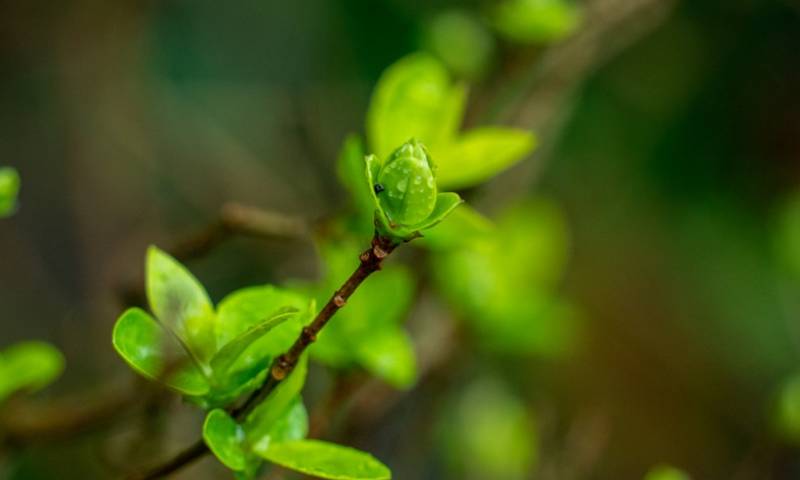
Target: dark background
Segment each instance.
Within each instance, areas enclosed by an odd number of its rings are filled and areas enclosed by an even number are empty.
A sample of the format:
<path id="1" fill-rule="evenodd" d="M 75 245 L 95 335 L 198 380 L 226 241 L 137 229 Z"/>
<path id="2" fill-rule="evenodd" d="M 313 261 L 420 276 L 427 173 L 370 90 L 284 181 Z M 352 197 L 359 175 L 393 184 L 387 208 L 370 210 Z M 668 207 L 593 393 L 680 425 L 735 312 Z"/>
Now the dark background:
<path id="1" fill-rule="evenodd" d="M 532 157 L 470 194 L 485 212 L 531 193 L 549 196 L 565 209 L 572 237 L 571 258 L 563 289 L 586 313 L 586 341 L 574 357 L 558 360 L 500 361 L 496 367 L 507 370 L 543 426 L 540 462 L 529 478 L 640 479 L 651 465 L 664 461 L 680 466 L 697 479 L 798 478 L 800 460 L 791 446 L 770 434 L 766 419 L 776 387 L 798 369 L 800 282 L 788 272 L 774 239 L 785 204 L 800 184 L 800 3 L 794 1 L 712 0 L 636 2 L 642 10 L 604 27 L 629 2 L 595 1 L 588 4 L 585 23 L 572 37 L 551 47 L 499 45 L 487 75 L 474 81 L 467 122 L 474 125 L 490 121 L 539 131 L 543 144 Z M 22 178 L 19 213 L 0 224 L 0 349 L 24 339 L 47 339 L 64 351 L 69 369 L 45 395 L 94 390 L 107 382 L 133 382 L 132 375 L 110 346 L 110 332 L 121 309 L 119 290 L 140 280 L 146 245 L 164 245 L 211 222 L 227 200 L 317 220 L 338 212 L 347 199 L 335 176 L 336 156 L 346 134 L 361 131 L 370 93 L 383 68 L 419 47 L 427 22 L 444 9 L 458 7 L 479 14 L 486 2 L 364 0 L 275 2 L 33 0 L 0 2 L 0 164 L 15 166 Z M 216 301 L 238 287 L 317 275 L 317 261 L 309 244 L 237 238 L 190 266 Z M 397 478 L 446 478 L 429 435 L 427 404 L 437 391 L 424 381 L 389 414 L 352 440 L 389 464 Z M 97 459 L 118 447 L 122 426 L 73 441 L 29 447 L 11 478 L 109 478 Z M 197 438 L 199 415 L 172 405 L 171 449 Z M 228 478 L 211 460 L 180 478 Z M 584 440 L 577 461 L 565 453 L 571 434 Z"/>

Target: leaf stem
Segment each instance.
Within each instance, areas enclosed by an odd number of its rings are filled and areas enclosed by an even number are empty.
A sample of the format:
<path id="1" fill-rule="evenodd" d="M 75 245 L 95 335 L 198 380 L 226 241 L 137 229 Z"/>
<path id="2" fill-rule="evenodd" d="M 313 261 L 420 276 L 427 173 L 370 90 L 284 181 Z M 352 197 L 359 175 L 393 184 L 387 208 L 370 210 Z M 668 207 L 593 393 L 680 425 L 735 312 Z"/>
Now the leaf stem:
<path id="1" fill-rule="evenodd" d="M 371 247 L 359 256 L 360 263 L 358 267 L 341 288 L 337 290 L 311 323 L 303 329 L 300 335 L 288 351 L 276 358 L 271 367 L 270 374 L 262 385 L 256 390 L 238 407 L 230 411 L 231 416 L 238 421 L 245 419 L 249 413 L 275 389 L 279 383 L 287 377 L 295 367 L 304 351 L 315 341 L 319 333 L 339 309 L 345 306 L 349 298 L 369 275 L 381 269 L 383 260 L 401 244 L 376 232 L 373 238 Z M 129 476 L 127 480 L 153 480 L 165 477 L 197 460 L 209 452 L 208 448 L 202 438 L 170 460 L 146 472 Z"/>

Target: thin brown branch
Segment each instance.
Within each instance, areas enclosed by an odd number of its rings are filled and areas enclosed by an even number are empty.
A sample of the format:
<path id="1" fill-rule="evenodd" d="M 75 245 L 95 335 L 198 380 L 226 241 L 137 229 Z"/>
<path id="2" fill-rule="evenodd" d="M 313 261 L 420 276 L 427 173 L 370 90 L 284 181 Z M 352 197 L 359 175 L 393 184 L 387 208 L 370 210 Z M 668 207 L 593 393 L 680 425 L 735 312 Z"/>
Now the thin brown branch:
<path id="1" fill-rule="evenodd" d="M 249 413 L 275 389 L 279 383 L 291 373 L 307 347 L 315 341 L 319 333 L 339 309 L 345 306 L 350 297 L 368 276 L 382 268 L 382 262 L 399 244 L 376 233 L 372 241 L 372 246 L 359 256 L 360 265 L 340 289 L 335 292 L 310 325 L 304 328 L 301 334 L 289 350 L 274 361 L 267 379 L 257 390 L 253 392 L 241 406 L 231 411 L 231 415 L 238 421 L 245 419 Z M 165 477 L 193 463 L 209 452 L 208 447 L 200 440 L 168 461 L 148 471 L 131 475 L 127 480 L 153 480 Z"/>
<path id="2" fill-rule="evenodd" d="M 222 207 L 218 217 L 205 227 L 184 237 L 164 250 L 181 262 L 205 256 L 226 241 L 237 235 L 268 239 L 308 239 L 311 231 L 311 225 L 303 218 L 264 210 L 235 202 L 229 202 Z M 137 277 L 123 284 L 119 290 L 118 297 L 123 307 L 136 306 L 144 306 L 146 302 L 143 278 Z"/>

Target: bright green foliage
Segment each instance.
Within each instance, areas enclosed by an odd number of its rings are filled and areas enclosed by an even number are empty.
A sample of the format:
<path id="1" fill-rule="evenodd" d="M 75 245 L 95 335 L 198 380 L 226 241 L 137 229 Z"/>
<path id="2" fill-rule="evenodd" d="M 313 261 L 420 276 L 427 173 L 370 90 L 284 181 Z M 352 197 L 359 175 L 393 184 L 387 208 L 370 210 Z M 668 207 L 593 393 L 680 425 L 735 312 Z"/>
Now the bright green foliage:
<path id="1" fill-rule="evenodd" d="M 795 374 L 783 382 L 780 386 L 775 396 L 775 400 L 770 411 L 770 422 L 773 430 L 779 436 L 785 440 L 795 444 L 800 444 L 800 374 Z"/>
<path id="2" fill-rule="evenodd" d="M 113 342 L 116 349 L 134 370 L 183 394 L 191 401 L 205 407 L 224 406 L 260 385 L 266 377 L 273 358 L 289 348 L 303 327 L 316 312 L 314 303 L 301 295 L 268 286 L 246 288 L 225 297 L 216 312 L 204 288 L 191 273 L 166 253 L 151 246 L 147 258 L 147 293 L 155 318 L 140 309 L 131 308 L 121 316 L 114 329 Z"/>
<path id="3" fill-rule="evenodd" d="M 381 234 L 394 238 L 398 243 L 413 238 L 418 231 L 435 226 L 457 207 L 462 201 L 456 193 L 437 193 L 435 173 L 436 168 L 427 149 L 412 137 L 382 163 L 375 155 L 366 156 L 366 182 L 371 188 L 375 209 L 375 215 L 379 222 L 377 227 Z"/>
<path id="4" fill-rule="evenodd" d="M 476 17 L 465 10 L 459 9 L 452 9 L 438 14 L 427 26 L 424 33 L 423 42 L 425 49 L 433 54 L 438 58 L 455 74 L 466 78 L 473 78 L 482 76 L 490 65 L 495 48 L 493 37 Z"/>
<path id="5" fill-rule="evenodd" d="M 273 430 L 279 419 L 293 408 L 293 403 L 300 394 L 305 382 L 307 371 L 307 355 L 303 355 L 291 374 L 277 386 L 263 402 L 257 406 L 244 423 L 244 427 L 255 448 L 262 450 L 267 449 L 272 441 Z"/>
<path id="6" fill-rule="evenodd" d="M 148 250 L 146 264 L 146 291 L 151 310 L 161 323 L 170 329 L 184 341 L 189 352 L 201 365 L 206 366 L 216 349 L 216 341 L 214 327 L 214 311 L 213 306 L 204 288 L 191 273 L 171 257 L 152 245 Z"/>
<path id="7" fill-rule="evenodd" d="M 336 321 L 329 323 L 320 334 L 318 340 L 311 348 L 311 354 L 315 359 L 338 368 L 349 368 L 359 365 L 393 386 L 401 388 L 410 386 L 416 378 L 416 365 L 413 343 L 401 324 L 411 306 L 415 291 L 414 279 L 410 271 L 401 265 L 389 264 L 377 275 L 364 282 L 348 301 L 347 306 L 337 313 Z M 358 241 L 324 242 L 319 248 L 326 270 L 325 278 L 321 285 L 314 289 L 319 302 L 326 301 L 334 290 L 345 281 L 358 264 L 358 255 L 362 247 Z"/>
<path id="8" fill-rule="evenodd" d="M 374 90 L 367 116 L 366 130 L 371 150 L 380 159 L 386 158 L 399 146 L 412 137 L 417 137 L 432 149 L 436 150 L 439 146 L 448 143 L 455 137 L 460 124 L 466 99 L 466 87 L 462 85 L 452 86 L 446 69 L 436 60 L 427 54 L 414 54 L 403 58 L 385 70 Z"/>
<path id="9" fill-rule="evenodd" d="M 566 37 L 575 31 L 581 21 L 581 12 L 579 8 L 566 0 L 508 0 L 496 6 L 492 16 L 492 23 L 499 33 L 510 40 L 520 43 L 546 43 L 558 41 Z"/>
<path id="10" fill-rule="evenodd" d="M 480 379 L 471 384 L 463 394 L 454 398 L 445 415 L 441 438 L 441 444 L 450 467 L 454 472 L 453 478 L 486 478 L 510 480 L 521 480 L 528 477 L 538 457 L 538 446 L 534 430 L 535 426 L 522 400 L 513 395 L 495 379 Z"/>
<path id="11" fill-rule="evenodd" d="M 43 388 L 57 378 L 64 369 L 64 359 L 61 353 L 53 346 L 44 342 L 32 341 L 18 343 L 0 352 L 0 403 L 12 394 L 20 390 L 33 391 Z"/>
<path id="12" fill-rule="evenodd" d="M 400 144 L 415 136 L 436 154 L 438 188 L 453 189 L 474 186 L 485 181 L 523 158 L 535 148 L 535 137 L 527 131 L 494 127 L 477 129 L 459 137 L 458 130 L 466 103 L 466 88 L 462 85 L 453 85 L 444 66 L 427 54 L 413 54 L 398 61 L 385 71 L 374 90 L 367 120 L 367 135 L 371 149 L 379 161 L 387 158 Z"/>
<path id="13" fill-rule="evenodd" d="M 668 465 L 657 465 L 649 470 L 643 480 L 691 480 L 691 477 L 684 471 Z"/>
<path id="14" fill-rule="evenodd" d="M 203 439 L 217 458 L 230 469 L 237 471 L 244 471 L 248 469 L 248 460 L 245 448 L 245 433 L 243 428 L 222 409 L 213 409 L 207 416 L 203 428 Z"/>
<path id="15" fill-rule="evenodd" d="M 557 295 L 556 288 L 565 267 L 568 238 L 564 217 L 555 206 L 545 200 L 534 200 L 521 203 L 502 215 L 497 226 L 497 234 L 467 247 L 439 253 L 434 259 L 434 273 L 441 290 L 459 313 L 475 327 L 479 344 L 487 348 L 504 352 L 535 353 L 546 355 L 559 355 L 568 352 L 576 341 L 578 314 L 574 306 Z"/>
<path id="16" fill-rule="evenodd" d="M 302 440 L 276 444 L 261 455 L 266 459 L 290 469 L 299 471 L 316 477 L 337 480 L 383 480 L 392 478 L 388 468 L 369 454 L 354 449 L 316 440 Z"/>
<path id="17" fill-rule="evenodd" d="M 156 380 L 185 395 L 200 396 L 209 393 L 209 384 L 201 369 L 193 362 L 184 349 L 178 338 L 168 332 L 146 312 L 137 308 L 130 308 L 124 312 L 115 325 L 112 341 L 115 348 L 134 370 L 148 378 Z"/>
<path id="18" fill-rule="evenodd" d="M 469 131 L 460 137 L 458 141 L 443 147 L 439 155 L 443 161 L 439 162 L 441 170 L 439 184 L 449 189 L 456 189 L 468 187 L 487 181 L 496 174 L 519 161 L 532 151 L 536 145 L 535 138 L 527 131 L 496 127 L 480 127 Z"/>
<path id="19" fill-rule="evenodd" d="M 260 463 L 264 459 L 292 469 L 326 478 L 347 479 L 377 479 L 390 477 L 388 469 L 369 455 L 352 449 L 317 441 L 303 441 L 308 431 L 308 415 L 300 397 L 307 370 L 307 356 L 304 355 L 292 373 L 272 391 L 265 401 L 260 404 L 241 425 L 221 409 L 212 410 L 207 416 L 203 431 L 204 441 L 219 460 L 234 471 L 239 479 L 253 479 Z"/>
<path id="20" fill-rule="evenodd" d="M 240 425 L 224 411 L 220 409 L 211 410 L 207 417 L 203 429 L 203 439 L 217 458 L 230 469 L 234 471 L 238 479 L 251 479 L 255 477 L 257 471 L 263 460 L 256 452 L 261 451 L 267 451 L 272 445 L 287 441 L 301 440 L 306 437 L 308 429 L 308 415 L 300 397 L 298 395 L 280 415 L 272 419 L 272 423 L 266 434 L 260 437 L 255 433 Z"/>
<path id="21" fill-rule="evenodd" d="M 20 185 L 20 179 L 16 170 L 10 167 L 0 167 L 0 218 L 8 216 L 12 214 L 16 211 L 16 200 Z"/>
<path id="22" fill-rule="evenodd" d="M 425 232 L 425 236 L 415 241 L 416 245 L 423 245 L 433 250 L 446 251 L 492 242 L 497 232 L 495 224 L 467 204 L 463 204 L 449 215 L 447 222 L 440 223 L 435 229 L 431 229 Z"/>
<path id="23" fill-rule="evenodd" d="M 793 194 L 785 203 L 779 214 L 775 239 L 777 255 L 784 269 L 796 278 L 800 278 L 800 191 Z"/>

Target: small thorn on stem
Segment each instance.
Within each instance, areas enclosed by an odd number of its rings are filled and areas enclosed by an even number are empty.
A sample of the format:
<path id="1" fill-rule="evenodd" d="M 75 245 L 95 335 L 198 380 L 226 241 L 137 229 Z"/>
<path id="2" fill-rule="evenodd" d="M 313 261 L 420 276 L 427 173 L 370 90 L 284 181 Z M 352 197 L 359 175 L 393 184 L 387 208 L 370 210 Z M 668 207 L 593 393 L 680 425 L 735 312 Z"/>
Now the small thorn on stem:
<path id="1" fill-rule="evenodd" d="M 333 297 L 333 301 L 334 305 L 340 308 L 345 306 L 347 302 L 342 296 L 337 294 Z"/>

